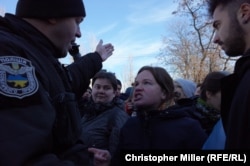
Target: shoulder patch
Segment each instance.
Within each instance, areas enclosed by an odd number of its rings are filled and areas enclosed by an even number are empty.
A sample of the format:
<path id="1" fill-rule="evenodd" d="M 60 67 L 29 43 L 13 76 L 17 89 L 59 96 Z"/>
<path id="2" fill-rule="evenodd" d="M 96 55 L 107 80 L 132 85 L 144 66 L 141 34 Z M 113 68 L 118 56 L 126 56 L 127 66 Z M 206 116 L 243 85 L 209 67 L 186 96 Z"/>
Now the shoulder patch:
<path id="1" fill-rule="evenodd" d="M 30 61 L 24 58 L 15 56 L 0 56 L 0 94 L 3 94 L 4 96 L 13 97 L 21 99 L 25 97 L 33 95 L 38 89 L 38 81 L 35 74 L 35 69 L 32 65 Z"/>

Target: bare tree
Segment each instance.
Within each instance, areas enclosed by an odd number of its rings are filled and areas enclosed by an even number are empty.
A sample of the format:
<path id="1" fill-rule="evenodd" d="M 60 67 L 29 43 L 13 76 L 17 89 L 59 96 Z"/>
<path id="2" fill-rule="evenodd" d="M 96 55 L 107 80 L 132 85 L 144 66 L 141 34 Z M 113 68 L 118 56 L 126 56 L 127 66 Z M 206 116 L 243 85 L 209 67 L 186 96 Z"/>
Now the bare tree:
<path id="1" fill-rule="evenodd" d="M 134 83 L 135 76 L 133 64 L 133 57 L 131 56 L 129 56 L 127 62 L 126 60 L 127 64 L 124 69 L 124 72 L 122 72 L 123 74 L 122 73 L 123 86 L 123 90 L 124 90 L 132 85 L 133 81 Z"/>
<path id="2" fill-rule="evenodd" d="M 231 71 L 233 66 L 234 61 L 227 57 L 216 44 L 212 41 L 214 34 L 211 23 L 207 15 L 206 6 L 206 0 L 174 0 L 179 3 L 177 10 L 173 12 L 174 15 L 179 16 L 179 22 L 176 22 L 171 25 L 171 31 L 175 37 L 170 38 L 165 36 L 163 39 L 163 43 L 164 47 L 161 49 L 160 53 L 157 57 L 159 61 L 168 67 L 170 71 L 179 77 L 192 80 L 198 83 L 202 82 L 202 81 L 207 74 L 212 71 L 225 70 Z"/>

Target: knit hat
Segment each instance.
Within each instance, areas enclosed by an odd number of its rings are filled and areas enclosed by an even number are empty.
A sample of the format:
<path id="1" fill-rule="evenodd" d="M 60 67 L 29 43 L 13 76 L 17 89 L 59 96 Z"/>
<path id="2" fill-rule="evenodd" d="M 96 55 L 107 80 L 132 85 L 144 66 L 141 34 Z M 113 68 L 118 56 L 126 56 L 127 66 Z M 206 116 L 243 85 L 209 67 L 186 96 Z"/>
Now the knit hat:
<path id="1" fill-rule="evenodd" d="M 190 80 L 183 79 L 179 78 L 180 79 L 173 80 L 178 84 L 179 84 L 183 91 L 186 97 L 189 98 L 195 95 L 194 94 L 194 93 L 196 89 L 196 83 Z"/>
<path id="2" fill-rule="evenodd" d="M 85 17 L 86 15 L 84 5 L 82 0 L 18 0 L 16 8 L 16 16 L 24 18 L 40 18 L 42 19 L 53 18 L 74 17 L 81 16 Z"/>

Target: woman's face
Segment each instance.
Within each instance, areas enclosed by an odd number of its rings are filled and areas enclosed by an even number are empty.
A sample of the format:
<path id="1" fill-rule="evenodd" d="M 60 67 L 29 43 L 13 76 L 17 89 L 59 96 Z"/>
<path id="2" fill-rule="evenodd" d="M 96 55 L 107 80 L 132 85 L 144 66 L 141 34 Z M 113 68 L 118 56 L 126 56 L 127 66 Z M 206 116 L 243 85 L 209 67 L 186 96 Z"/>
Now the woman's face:
<path id="1" fill-rule="evenodd" d="M 134 98 L 134 102 L 135 106 L 139 109 L 150 110 L 158 109 L 161 105 L 164 99 L 165 101 L 166 97 L 166 96 L 159 84 L 158 84 L 150 71 L 146 70 L 145 70 L 140 73 L 137 76 L 135 80 Z"/>
<path id="2" fill-rule="evenodd" d="M 92 92 L 92 97 L 95 103 L 108 103 L 112 101 L 115 96 L 116 92 L 113 88 L 111 82 L 107 79 L 101 78 L 97 78 L 99 79 L 96 79 L 93 85 Z"/>

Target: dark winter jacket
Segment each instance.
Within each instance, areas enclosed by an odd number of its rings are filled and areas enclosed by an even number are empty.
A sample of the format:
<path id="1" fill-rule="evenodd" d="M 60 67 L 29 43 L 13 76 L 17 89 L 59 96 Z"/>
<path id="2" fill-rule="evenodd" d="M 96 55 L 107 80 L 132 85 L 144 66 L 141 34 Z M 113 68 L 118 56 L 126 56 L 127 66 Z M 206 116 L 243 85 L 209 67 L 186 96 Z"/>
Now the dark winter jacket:
<path id="1" fill-rule="evenodd" d="M 222 120 L 226 134 L 226 144 L 225 149 L 250 149 L 250 91 L 250 49 L 248 52 L 236 62 L 235 69 L 233 74 L 226 77 L 222 80 L 222 104 L 221 102 L 222 110 L 221 112 L 222 116 Z"/>
<path id="2" fill-rule="evenodd" d="M 202 129 L 198 121 L 188 117 L 183 107 L 179 107 L 173 106 L 164 111 L 152 111 L 145 114 L 138 112 L 137 115 L 139 116 L 130 118 L 125 124 L 121 131 L 120 145 L 119 149 L 140 149 L 138 150 L 147 149 L 162 149 L 166 150 L 171 149 L 201 149 L 202 146 L 207 137 L 206 133 Z"/>
<path id="3" fill-rule="evenodd" d="M 85 113 L 81 121 L 82 129 L 83 133 L 81 138 L 82 138 L 84 143 L 86 143 L 88 147 L 94 147 L 102 149 L 106 149 L 109 150 L 110 154 L 113 155 L 116 150 L 117 146 L 119 142 L 119 138 L 120 130 L 129 117 L 122 107 L 120 100 L 115 100 L 110 103 L 102 104 L 94 103 L 92 99 L 91 101 L 88 105 L 88 107 L 85 107 Z"/>
<path id="4" fill-rule="evenodd" d="M 62 164 L 67 165 L 87 165 L 88 157 L 85 146 L 78 140 L 81 133 L 79 112 L 75 101 L 86 89 L 89 83 L 89 79 L 102 68 L 102 58 L 96 53 L 86 56 L 66 68 L 61 65 L 57 59 L 58 51 L 52 43 L 41 33 L 27 22 L 10 14 L 6 14 L 5 18 L 0 17 L 0 134 L 0 165 L 9 165 L 13 166 L 28 165 L 58 165 Z"/>
<path id="5" fill-rule="evenodd" d="M 167 109 L 163 111 L 158 111 L 156 110 L 145 113 L 138 110 L 137 116 L 131 118 L 126 122 L 121 131 L 120 137 L 120 141 L 117 152 L 113 158 L 111 164 L 113 166 L 120 165 L 121 160 L 120 156 L 124 150 L 136 150 L 140 152 L 151 150 L 192 150 L 196 149 L 197 150 L 201 149 L 207 137 L 207 135 L 201 127 L 200 123 L 196 120 L 190 118 L 186 111 L 187 107 L 172 106 Z"/>
<path id="6" fill-rule="evenodd" d="M 211 132 L 214 126 L 218 121 L 220 118 L 220 111 L 219 111 L 214 108 L 213 108 L 206 104 L 206 102 L 197 96 L 194 96 L 194 97 L 182 99 L 178 100 L 176 104 L 183 107 L 189 107 L 189 109 L 186 109 L 187 112 L 190 117 L 199 121 L 201 125 L 205 132 L 209 135 Z"/>

